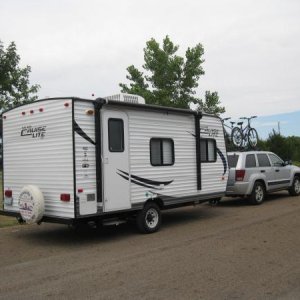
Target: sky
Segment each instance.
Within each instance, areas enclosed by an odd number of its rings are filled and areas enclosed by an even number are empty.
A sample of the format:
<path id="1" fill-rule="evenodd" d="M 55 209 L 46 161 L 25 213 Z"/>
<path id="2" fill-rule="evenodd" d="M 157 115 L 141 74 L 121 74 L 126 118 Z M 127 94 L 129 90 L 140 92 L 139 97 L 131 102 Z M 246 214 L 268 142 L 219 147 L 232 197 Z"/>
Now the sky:
<path id="1" fill-rule="evenodd" d="M 136 0 L 116 1 L 118 0 L 102 1 L 51 0 L 46 1 L 36 0 L 0 0 L 0 39 L 6 47 L 12 40 L 16 42 L 22 65 L 30 65 L 32 69 L 30 77 L 32 84 L 40 84 L 39 97 L 74 96 L 88 98 L 108 96 L 120 92 L 119 82 L 126 83 L 126 68 L 131 65 L 141 68 L 143 61 L 143 48 L 149 39 L 154 38 L 160 42 L 168 34 L 174 43 L 180 45 L 179 54 L 184 55 L 186 49 L 200 43 L 205 47 L 204 64 L 205 75 L 200 78 L 196 95 L 203 99 L 206 90 L 218 91 L 222 103 L 226 108 L 226 116 L 234 117 L 255 115 L 264 116 L 284 114 L 288 117 L 290 112 L 300 111 L 300 0 L 294 0 L 217 0 L 184 0 L 154 0 L 150 1 Z"/>
<path id="2" fill-rule="evenodd" d="M 273 115 L 263 116 L 259 116 L 251 120 L 251 126 L 257 130 L 259 138 L 265 140 L 268 138 L 269 134 L 273 132 L 273 129 L 277 133 L 279 133 L 284 136 L 300 136 L 300 110 L 294 112 L 277 114 Z M 243 127 L 247 126 L 247 121 L 238 118 L 234 118 L 227 121 L 226 124 L 231 127 L 230 121 L 240 122 L 243 121 Z M 229 133 L 230 131 L 227 126 L 226 129 Z"/>
<path id="3" fill-rule="evenodd" d="M 257 129 L 260 138 L 265 139 L 270 135 L 268 134 L 274 130 L 285 136 L 300 136 L 300 131 L 299 127 L 300 123 L 300 110 L 294 112 L 275 115 L 266 116 L 262 116 L 256 119 L 252 122 L 253 127 Z"/>

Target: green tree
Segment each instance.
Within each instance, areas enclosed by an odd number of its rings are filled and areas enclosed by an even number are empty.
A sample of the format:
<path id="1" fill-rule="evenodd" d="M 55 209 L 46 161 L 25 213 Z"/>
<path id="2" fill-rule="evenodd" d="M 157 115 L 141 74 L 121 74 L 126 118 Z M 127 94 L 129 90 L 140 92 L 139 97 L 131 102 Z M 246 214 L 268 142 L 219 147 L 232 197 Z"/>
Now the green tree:
<path id="1" fill-rule="evenodd" d="M 295 162 L 300 162 L 300 137 L 295 136 L 291 136 L 285 137 L 280 134 L 274 130 L 269 134 L 268 139 L 264 140 L 259 140 L 258 143 L 258 149 L 261 150 L 274 152 L 284 160 L 291 160 Z"/>
<path id="2" fill-rule="evenodd" d="M 199 105 L 198 110 L 203 111 L 210 114 L 215 114 L 219 115 L 223 113 L 225 113 L 225 107 L 221 106 L 221 101 L 220 103 L 218 92 L 214 92 L 206 91 L 205 94 L 205 101 L 201 100 L 199 101 Z"/>
<path id="3" fill-rule="evenodd" d="M 132 94 L 137 94 L 145 98 L 146 103 L 183 108 L 189 108 L 190 103 L 199 104 L 200 100 L 195 95 L 195 90 L 198 86 L 199 77 L 205 73 L 201 65 L 204 61 L 202 58 L 204 51 L 203 46 L 199 43 L 194 47 L 186 49 L 185 57 L 178 56 L 177 53 L 179 46 L 174 44 L 168 36 L 165 36 L 162 46 L 154 39 L 147 41 L 144 50 L 144 63 L 143 67 L 145 74 L 132 65 L 127 68 L 128 74 L 126 77 L 130 82 L 129 86 L 123 83 L 119 83 L 122 92 Z"/>
<path id="4" fill-rule="evenodd" d="M 273 129 L 273 130 L 269 135 L 269 136 L 266 142 L 266 145 L 269 151 L 271 151 L 279 155 L 282 159 L 286 160 L 289 156 L 289 152 L 290 152 L 287 146 L 287 138 L 278 133 Z"/>
<path id="5" fill-rule="evenodd" d="M 31 102 L 37 99 L 37 95 L 36 94 L 40 86 L 38 85 L 30 85 L 29 78 L 29 74 L 31 71 L 30 65 L 23 68 L 19 67 L 20 57 L 17 53 L 16 45 L 13 41 L 9 45 L 5 50 L 3 44 L 0 40 L 0 111 L 11 108 L 18 105 Z"/>

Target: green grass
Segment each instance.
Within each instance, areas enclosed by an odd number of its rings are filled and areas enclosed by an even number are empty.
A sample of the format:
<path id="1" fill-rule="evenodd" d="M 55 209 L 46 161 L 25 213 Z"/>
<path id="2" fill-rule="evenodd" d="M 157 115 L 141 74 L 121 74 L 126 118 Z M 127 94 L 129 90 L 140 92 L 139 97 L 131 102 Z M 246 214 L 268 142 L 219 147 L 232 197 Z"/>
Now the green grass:
<path id="1" fill-rule="evenodd" d="M 9 217 L 0 215 L 0 228 L 10 226 L 17 225 L 18 223 L 15 217 Z M 3 204 L 2 181 L 2 171 L 0 171 L 0 204 L 0 210 L 4 209 L 3 208 Z"/>
<path id="2" fill-rule="evenodd" d="M 298 161 L 293 161 L 293 164 L 299 167 L 300 167 L 300 162 Z"/>

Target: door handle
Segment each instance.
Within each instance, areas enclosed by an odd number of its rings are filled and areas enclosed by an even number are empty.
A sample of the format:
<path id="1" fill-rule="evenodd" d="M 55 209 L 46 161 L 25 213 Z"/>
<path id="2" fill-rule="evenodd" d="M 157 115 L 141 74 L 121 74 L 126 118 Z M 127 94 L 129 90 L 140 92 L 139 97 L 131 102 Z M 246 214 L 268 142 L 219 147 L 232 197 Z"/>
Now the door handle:
<path id="1" fill-rule="evenodd" d="M 265 170 L 262 170 L 259 172 L 264 173 L 265 173 Z"/>

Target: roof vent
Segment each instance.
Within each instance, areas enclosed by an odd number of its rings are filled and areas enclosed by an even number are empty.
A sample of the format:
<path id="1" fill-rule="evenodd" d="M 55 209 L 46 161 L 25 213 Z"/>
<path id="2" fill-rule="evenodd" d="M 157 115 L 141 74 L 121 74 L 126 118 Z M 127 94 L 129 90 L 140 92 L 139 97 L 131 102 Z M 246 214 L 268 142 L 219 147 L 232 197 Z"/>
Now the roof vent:
<path id="1" fill-rule="evenodd" d="M 137 95 L 121 93 L 115 95 L 104 97 L 104 99 L 109 100 L 125 102 L 129 103 L 140 104 L 145 104 L 145 99 L 142 97 Z"/>

